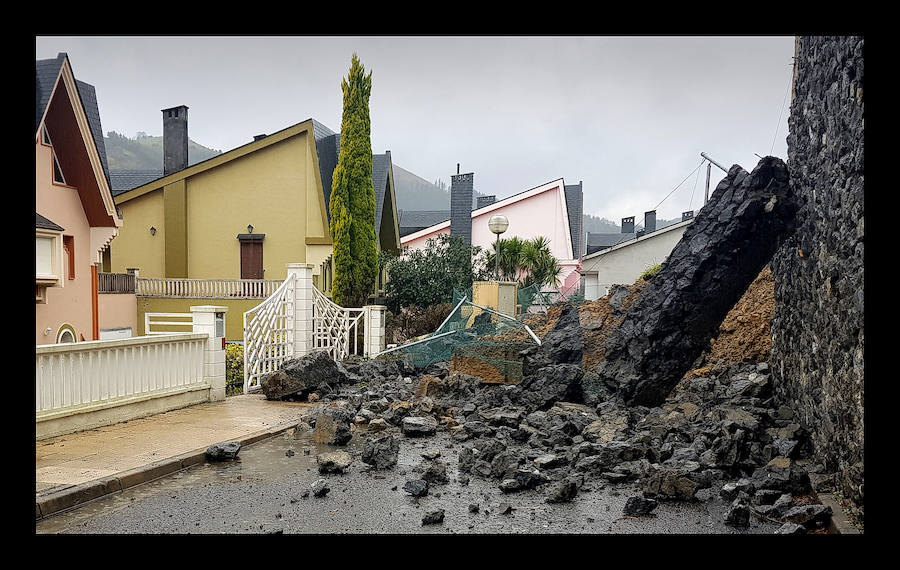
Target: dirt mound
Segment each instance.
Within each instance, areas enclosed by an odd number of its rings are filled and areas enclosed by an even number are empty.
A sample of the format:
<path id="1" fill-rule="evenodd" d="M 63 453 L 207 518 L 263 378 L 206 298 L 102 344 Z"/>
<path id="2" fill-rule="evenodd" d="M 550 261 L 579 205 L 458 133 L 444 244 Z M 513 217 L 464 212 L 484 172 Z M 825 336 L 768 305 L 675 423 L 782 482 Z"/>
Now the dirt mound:
<path id="1" fill-rule="evenodd" d="M 698 368 L 689 372 L 685 377 L 694 377 L 703 376 L 716 367 L 739 363 L 756 363 L 768 361 L 772 345 L 771 336 L 771 321 L 774 311 L 774 279 L 770 268 L 766 267 L 751 284 L 723 321 L 715 338 L 711 340 L 708 352 L 702 357 Z"/>

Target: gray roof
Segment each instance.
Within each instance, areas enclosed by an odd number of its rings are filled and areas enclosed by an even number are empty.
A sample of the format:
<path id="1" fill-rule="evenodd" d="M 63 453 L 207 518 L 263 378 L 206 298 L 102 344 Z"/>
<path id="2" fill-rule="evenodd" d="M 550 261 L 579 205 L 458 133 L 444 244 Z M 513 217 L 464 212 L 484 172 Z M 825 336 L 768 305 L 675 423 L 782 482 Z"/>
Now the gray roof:
<path id="1" fill-rule="evenodd" d="M 587 247 L 592 248 L 601 247 L 605 248 L 614 246 L 629 240 L 635 239 L 636 235 L 636 232 L 628 232 L 624 233 L 587 233 Z"/>
<path id="2" fill-rule="evenodd" d="M 451 213 L 449 209 L 447 210 L 432 210 L 426 211 L 420 210 L 416 211 L 402 210 L 399 213 L 399 223 L 401 237 L 414 232 L 449 220 Z"/>
<path id="3" fill-rule="evenodd" d="M 391 159 L 390 152 L 388 151 L 384 154 L 372 156 L 372 178 L 376 203 L 376 235 L 379 235 L 381 223 L 382 213 L 389 172 L 391 168 Z"/>
<path id="4" fill-rule="evenodd" d="M 564 185 L 564 193 L 566 202 L 573 253 L 573 258 L 578 259 L 583 249 L 580 238 L 583 218 L 583 197 L 582 182 L 580 181 L 578 185 Z"/>
<path id="5" fill-rule="evenodd" d="M 114 197 L 135 188 L 162 177 L 165 172 L 161 169 L 157 170 L 130 170 L 114 171 L 110 172 L 110 183 L 112 194 Z"/>
<path id="6" fill-rule="evenodd" d="M 37 213 L 36 214 L 36 228 L 52 230 L 59 231 L 64 231 L 64 228 Z"/>
<path id="7" fill-rule="evenodd" d="M 76 79 L 76 84 L 79 98 L 88 121 L 90 130 L 99 155 L 105 177 L 109 182 L 109 171 L 95 87 L 91 85 Z M 35 131 L 39 125 L 50 99 L 53 89 L 62 67 L 63 61 L 67 60 L 67 54 L 59 53 L 56 59 L 36 60 L 36 85 L 36 116 Z"/>

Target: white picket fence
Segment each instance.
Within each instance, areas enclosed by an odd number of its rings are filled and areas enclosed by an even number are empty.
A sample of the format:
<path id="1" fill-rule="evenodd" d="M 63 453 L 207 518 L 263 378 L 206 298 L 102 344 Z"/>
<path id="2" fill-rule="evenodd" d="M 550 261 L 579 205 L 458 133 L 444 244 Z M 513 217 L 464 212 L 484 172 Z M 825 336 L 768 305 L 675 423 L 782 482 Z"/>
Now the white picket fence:
<path id="1" fill-rule="evenodd" d="M 38 422 L 48 416 L 87 411 L 91 409 L 121 404 L 192 387 L 202 387 L 208 384 L 204 377 L 204 352 L 207 347 L 208 335 L 204 333 L 176 333 L 163 336 L 36 346 L 35 402 Z"/>

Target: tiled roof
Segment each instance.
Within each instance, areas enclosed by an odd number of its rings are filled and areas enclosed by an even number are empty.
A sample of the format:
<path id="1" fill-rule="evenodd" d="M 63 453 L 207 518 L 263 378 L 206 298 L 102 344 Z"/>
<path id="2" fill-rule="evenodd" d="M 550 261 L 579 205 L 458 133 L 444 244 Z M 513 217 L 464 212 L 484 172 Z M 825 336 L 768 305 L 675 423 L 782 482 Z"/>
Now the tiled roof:
<path id="1" fill-rule="evenodd" d="M 59 231 L 64 231 L 64 228 L 37 213 L 36 214 L 36 228 L 52 230 Z"/>
<path id="2" fill-rule="evenodd" d="M 132 170 L 114 171 L 110 172 L 110 184 L 113 197 L 117 196 L 130 190 L 162 177 L 165 172 L 161 169 L 156 170 Z"/>
<path id="3" fill-rule="evenodd" d="M 383 154 L 372 156 L 372 178 L 376 203 L 376 235 L 380 235 L 380 229 L 384 200 L 388 179 L 388 174 L 391 167 L 391 161 L 390 152 Z"/>
<path id="4" fill-rule="evenodd" d="M 63 63 L 68 56 L 64 53 L 60 53 L 55 59 L 39 60 L 35 61 L 36 79 L 36 117 L 35 132 L 39 125 L 50 99 L 55 84 Z M 76 79 L 77 90 L 83 109 L 88 121 L 92 136 L 100 158 L 104 174 L 109 182 L 109 171 L 98 105 L 95 88 L 91 85 Z"/>
<path id="5" fill-rule="evenodd" d="M 611 247 L 623 242 L 636 238 L 636 232 L 627 232 L 625 233 L 587 233 L 587 246 L 592 248 L 599 247 Z"/>
<path id="6" fill-rule="evenodd" d="M 420 210 L 416 211 L 406 210 L 401 210 L 399 213 L 400 221 L 399 219 L 400 233 L 401 237 L 446 221 L 450 219 L 450 209 L 446 210 L 434 210 L 428 211 Z"/>

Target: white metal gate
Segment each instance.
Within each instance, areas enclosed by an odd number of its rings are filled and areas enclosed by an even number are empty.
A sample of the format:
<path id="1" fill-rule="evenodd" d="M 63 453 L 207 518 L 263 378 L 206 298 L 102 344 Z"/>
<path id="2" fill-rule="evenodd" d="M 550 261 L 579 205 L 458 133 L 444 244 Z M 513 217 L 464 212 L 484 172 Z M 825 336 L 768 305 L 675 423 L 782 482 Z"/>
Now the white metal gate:
<path id="1" fill-rule="evenodd" d="M 259 389 L 259 378 L 264 374 L 277 370 L 283 362 L 293 357 L 294 288 L 296 283 L 295 274 L 289 274 L 287 278 L 273 294 L 259 305 L 243 314 L 244 358 L 244 395 Z"/>

